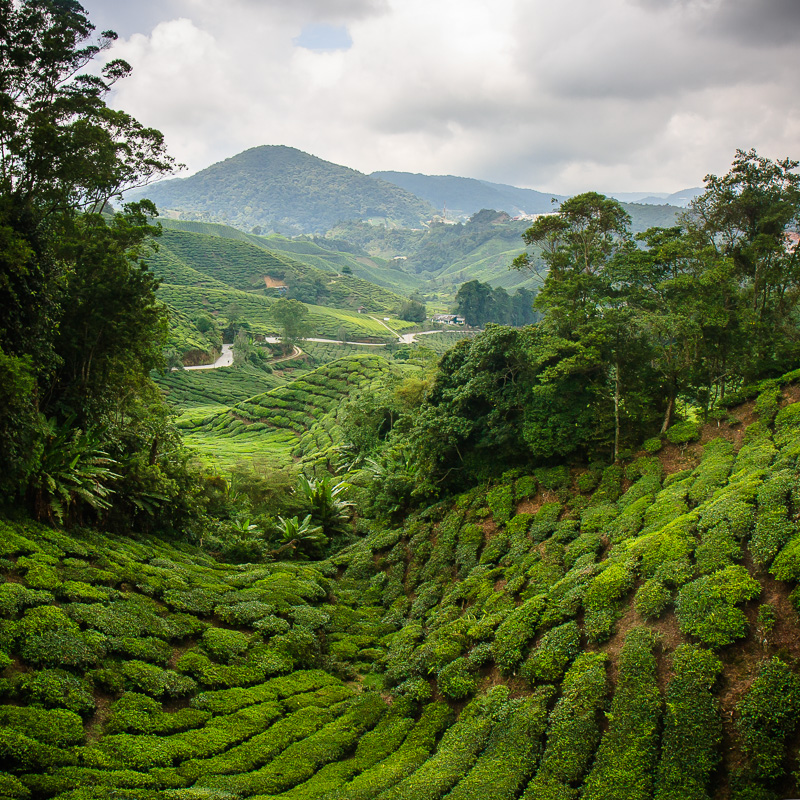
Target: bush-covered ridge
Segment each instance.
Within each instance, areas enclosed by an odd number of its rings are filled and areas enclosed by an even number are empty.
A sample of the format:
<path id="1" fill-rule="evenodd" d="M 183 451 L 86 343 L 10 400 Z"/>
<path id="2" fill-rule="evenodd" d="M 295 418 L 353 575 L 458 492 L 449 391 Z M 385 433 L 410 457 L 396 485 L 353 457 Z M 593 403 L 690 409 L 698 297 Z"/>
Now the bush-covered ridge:
<path id="1" fill-rule="evenodd" d="M 189 546 L 107 536 L 83 530 L 66 533 L 29 523 L 3 522 L 0 540 L 0 718 L 3 757 L 0 796 L 19 798 L 131 798 L 306 798 L 657 797 L 786 797 L 797 790 L 795 733 L 800 705 L 798 473 L 800 406 L 782 400 L 748 427 L 704 428 L 701 444 L 664 445 L 658 456 L 643 455 L 627 464 L 576 472 L 560 467 L 506 475 L 503 480 L 428 509 L 395 531 L 375 530 L 327 562 L 237 566 L 223 565 Z"/>

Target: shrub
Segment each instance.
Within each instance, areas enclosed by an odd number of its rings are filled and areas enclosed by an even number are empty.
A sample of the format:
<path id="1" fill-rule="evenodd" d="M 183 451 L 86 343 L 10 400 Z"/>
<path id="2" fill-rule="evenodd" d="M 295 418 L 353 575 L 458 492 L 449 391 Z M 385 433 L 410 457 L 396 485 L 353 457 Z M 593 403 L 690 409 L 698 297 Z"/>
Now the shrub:
<path id="1" fill-rule="evenodd" d="M 653 634 L 645 628 L 636 628 L 627 635 L 619 659 L 619 679 L 609 715 L 609 727 L 600 744 L 593 767 L 586 780 L 584 796 L 585 800 L 614 797 L 646 799 L 652 795 L 653 778 L 659 733 L 661 701 L 656 672 L 656 661 L 652 653 L 654 642 Z"/>
<path id="2" fill-rule="evenodd" d="M 709 574 L 729 566 L 742 557 L 741 546 L 731 530 L 731 526 L 726 522 L 722 522 L 704 531 L 702 535 L 701 542 L 697 548 L 695 554 L 697 571 L 702 574 Z"/>
<path id="3" fill-rule="evenodd" d="M 654 437 L 644 441 L 642 448 L 647 452 L 651 454 L 655 454 L 661 450 L 663 446 L 663 443 L 660 437 Z"/>
<path id="4" fill-rule="evenodd" d="M 716 489 L 724 485 L 727 480 L 734 462 L 733 446 L 725 440 L 717 438 L 706 444 L 703 449 L 703 458 L 700 465 L 693 471 L 694 480 L 689 491 L 688 498 L 695 503 L 701 503 L 713 494 Z"/>
<path id="5" fill-rule="evenodd" d="M 682 632 L 687 635 L 694 635 L 710 647 L 722 647 L 746 635 L 748 630 L 747 620 L 743 612 L 735 605 L 759 596 L 761 589 L 760 584 L 752 578 L 744 567 L 736 565 L 697 579 L 681 588 L 675 611 Z"/>
<path id="6" fill-rule="evenodd" d="M 762 665 L 760 672 L 738 707 L 739 716 L 738 727 L 743 749 L 749 759 L 752 772 L 758 778 L 776 779 L 783 775 L 787 741 L 797 727 L 800 710 L 800 677 L 781 659 L 774 657 Z"/>
<path id="7" fill-rule="evenodd" d="M 129 658 L 150 662 L 162 666 L 166 666 L 173 653 L 173 648 L 166 642 L 160 639 L 152 637 L 139 638 L 135 637 L 117 637 L 106 640 L 110 652 L 121 654 Z"/>
<path id="8" fill-rule="evenodd" d="M 572 785 L 579 783 L 588 768 L 600 737 L 601 713 L 606 704 L 609 684 L 606 672 L 607 655 L 598 653 L 584 652 L 571 665 L 564 679 L 561 696 L 553 709 L 547 734 L 547 742 L 539 770 L 523 796 L 525 800 L 536 800 L 541 797 L 569 797 Z"/>
<path id="9" fill-rule="evenodd" d="M 493 653 L 495 661 L 503 671 L 512 671 L 522 659 L 523 651 L 529 640 L 533 637 L 542 612 L 545 606 L 545 600 L 543 596 L 537 595 L 524 603 L 510 613 L 497 630 L 493 644 Z"/>
<path id="10" fill-rule="evenodd" d="M 521 674 L 530 681 L 554 682 L 560 680 L 570 663 L 580 651 L 580 629 L 574 621 L 570 621 L 547 632 L 525 662 Z"/>
<path id="11" fill-rule="evenodd" d="M 629 564 L 622 562 L 604 562 L 602 570 L 592 581 L 584 598 L 585 615 L 584 622 L 584 631 L 589 641 L 600 642 L 611 636 L 618 614 L 619 601 L 633 588 L 634 576 Z"/>
<path id="12" fill-rule="evenodd" d="M 722 665 L 718 658 L 707 650 L 690 645 L 682 645 L 674 652 L 672 668 L 673 674 L 666 691 L 666 709 L 662 745 L 655 786 L 655 800 L 671 800 L 678 797 L 687 800 L 707 800 L 712 775 L 720 760 L 719 746 L 722 740 L 722 727 L 719 715 L 718 703 L 712 694 L 712 690 L 722 669 Z"/>
<path id="13" fill-rule="evenodd" d="M 97 631 L 54 630 L 26 638 L 19 649 L 22 657 L 27 663 L 49 666 L 64 666 L 83 667 L 96 664 L 107 654 L 107 638 Z"/>
<path id="14" fill-rule="evenodd" d="M 127 733 L 137 733 L 165 735 L 201 726 L 207 722 L 211 716 L 209 712 L 186 707 L 174 713 L 164 713 L 160 703 L 146 695 L 128 692 L 112 704 L 104 729 L 106 734 Z"/>
<path id="15" fill-rule="evenodd" d="M 623 469 L 618 465 L 610 465 L 603 470 L 602 476 L 599 487 L 595 492 L 592 498 L 592 504 L 597 505 L 607 503 L 613 503 L 618 500 L 622 492 Z"/>
<path id="16" fill-rule="evenodd" d="M 437 677 L 437 684 L 440 692 L 445 696 L 453 700 L 458 700 L 472 695 L 476 689 L 476 680 L 471 671 L 470 662 L 465 658 L 459 657 L 439 670 Z"/>
<path id="17" fill-rule="evenodd" d="M 228 664 L 246 651 L 250 643 L 250 636 L 238 631 L 212 627 L 207 629 L 203 635 L 203 645 L 213 657 Z"/>
<path id="18" fill-rule="evenodd" d="M 384 793 L 383 800 L 436 800 L 446 794 L 470 769 L 489 738 L 492 726 L 491 720 L 482 718 L 469 718 L 462 712 L 462 718 L 444 734 L 434 754 L 430 757 L 409 776 Z"/>
<path id="19" fill-rule="evenodd" d="M 425 706 L 418 721 L 396 752 L 341 787 L 341 789 L 327 796 L 327 800 L 370 800 L 389 790 L 404 778 L 414 773 L 417 768 L 427 760 L 436 743 L 438 737 L 449 725 L 452 720 L 452 712 L 447 705 L 441 702 L 434 702 Z"/>
<path id="20" fill-rule="evenodd" d="M 645 619 L 654 619 L 660 616 L 672 602 L 672 593 L 661 581 L 654 578 L 649 580 L 637 590 L 634 600 L 634 606 L 637 613 Z"/>
<path id="21" fill-rule="evenodd" d="M 0 727 L 6 727 L 46 744 L 61 748 L 82 743 L 84 738 L 82 719 L 74 712 L 62 709 L 48 710 L 36 708 L 23 708 L 11 706 L 0 706 Z"/>
<path id="22" fill-rule="evenodd" d="M 593 492 L 597 487 L 601 478 L 601 472 L 591 469 L 577 476 L 575 483 L 579 493 L 586 494 Z"/>
<path id="23" fill-rule="evenodd" d="M 459 578 L 465 578 L 476 565 L 478 560 L 477 554 L 483 542 L 483 532 L 480 527 L 471 523 L 462 526 L 458 533 L 458 542 L 455 554 L 455 559 Z"/>
<path id="24" fill-rule="evenodd" d="M 385 712 L 386 704 L 377 694 L 368 694 L 359 699 L 339 718 L 328 722 L 322 728 L 298 738 L 280 751 L 264 766 L 257 769 L 243 770 L 237 775 L 223 775 L 201 778 L 198 784 L 227 790 L 248 796 L 254 794 L 278 794 L 309 779 L 323 764 L 340 759 L 355 746 L 361 735 L 374 726 Z"/>
<path id="25" fill-rule="evenodd" d="M 156 698 L 167 697 L 180 697 L 193 694 L 196 690 L 197 686 L 196 682 L 186 675 L 182 675 L 172 670 L 166 670 L 142 661 L 131 660 L 122 664 L 121 671 L 128 685 L 134 689 Z"/>
<path id="26" fill-rule="evenodd" d="M 513 511 L 513 485 L 509 484 L 504 484 L 491 489 L 487 494 L 487 502 L 492 513 L 493 518 L 496 524 L 500 525 L 506 522 L 511 518 Z"/>
<path id="27" fill-rule="evenodd" d="M 783 547 L 774 560 L 770 571 L 778 580 L 787 581 L 800 581 L 800 534 L 795 534 Z"/>
<path id="28" fill-rule="evenodd" d="M 789 517 L 789 498 L 794 487 L 795 477 L 790 470 L 780 470 L 772 473 L 759 489 L 757 497 L 758 507 L 754 534 L 751 541 L 750 548 L 756 563 L 763 566 L 769 566 L 779 551 L 796 531 L 796 525 Z"/>
<path id="29" fill-rule="evenodd" d="M 780 387 L 775 384 L 768 384 L 757 397 L 754 410 L 760 421 L 770 424 L 774 420 L 778 412 L 779 404 L 782 396 Z"/>
<path id="30" fill-rule="evenodd" d="M 678 445 L 684 445 L 699 438 L 701 428 L 700 424 L 687 420 L 673 425 L 666 431 L 666 438 L 671 444 Z"/>
<path id="31" fill-rule="evenodd" d="M 87 715 L 95 711 L 95 701 L 88 685 L 81 679 L 61 669 L 44 669 L 36 672 L 26 673 L 19 677 L 19 688 L 30 704 L 50 708 L 64 708 L 79 714 Z"/>
<path id="32" fill-rule="evenodd" d="M 549 502 L 543 504 L 536 514 L 530 526 L 529 533 L 532 540 L 537 543 L 543 541 L 552 534 L 555 529 L 563 507 L 559 502 Z"/>
<path id="33" fill-rule="evenodd" d="M 517 502 L 535 495 L 537 491 L 537 482 L 535 476 L 529 475 L 524 475 L 517 479 L 515 487 L 514 497 Z"/>
<path id="34" fill-rule="evenodd" d="M 490 797 L 494 800 L 514 800 L 527 780 L 535 765 L 541 749 L 541 740 L 547 724 L 547 703 L 551 696 L 552 688 L 540 688 L 531 699 L 510 701 L 493 713 L 495 723 L 486 746 L 473 767 L 458 784 L 448 796 L 452 800 L 483 800 Z"/>

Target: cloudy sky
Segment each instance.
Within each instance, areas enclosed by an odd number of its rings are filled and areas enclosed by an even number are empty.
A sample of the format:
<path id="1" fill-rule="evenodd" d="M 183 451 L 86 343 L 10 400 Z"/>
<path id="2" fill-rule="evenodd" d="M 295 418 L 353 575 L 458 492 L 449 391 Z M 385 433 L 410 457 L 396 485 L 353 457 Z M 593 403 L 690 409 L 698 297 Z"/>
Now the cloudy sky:
<path id="1" fill-rule="evenodd" d="M 737 148 L 755 147 L 763 156 L 800 158 L 800 106 L 796 96 L 800 62 L 800 0 L 378 0 L 81 0 L 98 30 L 113 28 L 121 35 L 110 56 L 129 60 L 135 72 L 116 88 L 110 104 L 165 132 L 172 154 L 189 168 L 185 175 L 259 144 L 284 144 L 362 171 L 392 170 L 465 176 L 562 193 L 588 190 L 669 192 L 700 184 L 705 173 L 725 173 Z"/>

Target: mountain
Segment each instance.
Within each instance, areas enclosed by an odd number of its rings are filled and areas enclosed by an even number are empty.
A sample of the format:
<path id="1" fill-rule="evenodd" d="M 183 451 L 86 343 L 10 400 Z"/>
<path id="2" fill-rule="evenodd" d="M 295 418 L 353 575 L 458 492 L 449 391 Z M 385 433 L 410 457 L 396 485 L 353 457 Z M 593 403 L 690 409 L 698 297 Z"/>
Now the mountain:
<path id="1" fill-rule="evenodd" d="M 691 202 L 705 190 L 701 187 L 692 187 L 671 194 L 661 193 L 633 192 L 619 192 L 609 193 L 609 195 L 622 202 L 651 205 L 669 205 L 684 208 L 688 207 Z"/>
<path id="2" fill-rule="evenodd" d="M 402 172 L 381 171 L 371 173 L 371 177 L 389 182 L 423 199 L 442 211 L 446 207 L 448 216 L 468 217 L 481 209 L 493 209 L 502 210 L 514 215 L 546 213 L 553 210 L 552 198 L 561 201 L 566 199 L 566 195 L 557 195 L 469 178 L 450 176 L 433 176 Z"/>
<path id="3" fill-rule="evenodd" d="M 166 215 L 186 219 L 229 224 L 246 231 L 294 234 L 324 232 L 343 220 L 370 220 L 392 225 L 417 227 L 435 213 L 435 208 L 395 185 L 285 146 L 261 146 L 246 151 L 209 167 L 192 176 L 164 181 L 130 194 L 131 199 L 150 198 Z"/>

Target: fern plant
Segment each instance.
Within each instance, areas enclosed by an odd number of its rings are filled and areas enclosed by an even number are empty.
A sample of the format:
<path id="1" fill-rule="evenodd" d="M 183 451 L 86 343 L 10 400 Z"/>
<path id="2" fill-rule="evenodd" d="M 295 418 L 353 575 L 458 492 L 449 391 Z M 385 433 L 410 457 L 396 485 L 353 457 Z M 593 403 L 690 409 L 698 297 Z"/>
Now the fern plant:
<path id="1" fill-rule="evenodd" d="M 121 477 L 113 470 L 117 463 L 101 447 L 97 431 L 85 431 L 71 427 L 75 417 L 71 417 L 61 426 L 54 417 L 49 419 L 39 467 L 33 477 L 30 485 L 35 515 L 39 520 L 62 523 L 67 519 L 78 515 L 82 504 L 87 505 L 96 511 L 102 511 L 111 507 L 112 483 Z"/>

